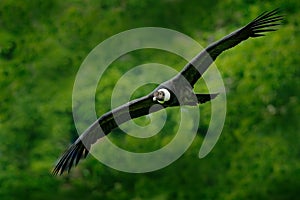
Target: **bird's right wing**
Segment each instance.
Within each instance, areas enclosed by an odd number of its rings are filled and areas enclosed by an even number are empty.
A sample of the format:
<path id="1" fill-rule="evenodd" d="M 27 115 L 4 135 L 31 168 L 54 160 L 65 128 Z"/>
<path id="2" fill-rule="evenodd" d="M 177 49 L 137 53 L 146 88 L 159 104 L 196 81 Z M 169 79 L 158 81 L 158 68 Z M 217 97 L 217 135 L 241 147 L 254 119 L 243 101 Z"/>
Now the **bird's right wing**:
<path id="1" fill-rule="evenodd" d="M 197 81 L 200 78 L 210 65 L 222 52 L 235 46 L 241 42 L 248 39 L 250 37 L 257 37 L 264 36 L 264 33 L 272 31 L 275 31 L 274 27 L 281 24 L 280 22 L 283 20 L 283 16 L 279 15 L 279 8 L 269 12 L 265 12 L 260 15 L 252 21 L 245 26 L 237 30 L 226 36 L 220 40 L 210 45 L 201 52 L 188 63 L 181 72 L 181 75 L 184 76 L 187 81 L 188 81 L 192 87 Z"/>
<path id="2" fill-rule="evenodd" d="M 87 156 L 92 145 L 97 142 L 97 140 L 110 133 L 113 129 L 117 127 L 121 124 L 132 119 L 152 113 L 162 109 L 166 106 L 162 105 L 156 106 L 153 105 L 159 105 L 153 101 L 153 94 L 149 94 L 149 95 L 133 100 L 117 108 L 110 111 L 103 115 L 97 120 L 88 128 L 85 131 L 65 152 L 62 156 L 58 161 L 53 171 L 53 175 L 61 174 L 65 171 L 69 171 L 73 166 L 78 164 L 79 160 Z"/>

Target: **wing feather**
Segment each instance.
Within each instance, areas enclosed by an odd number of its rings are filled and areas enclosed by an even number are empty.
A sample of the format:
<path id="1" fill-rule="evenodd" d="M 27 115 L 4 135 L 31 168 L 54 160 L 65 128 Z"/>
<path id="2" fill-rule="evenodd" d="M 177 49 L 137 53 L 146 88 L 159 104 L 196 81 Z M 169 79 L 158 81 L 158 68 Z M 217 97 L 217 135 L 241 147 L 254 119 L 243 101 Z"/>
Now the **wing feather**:
<path id="1" fill-rule="evenodd" d="M 245 26 L 237 30 L 226 36 L 220 40 L 210 45 L 201 52 L 185 66 L 181 73 L 189 82 L 192 87 L 207 69 L 210 65 L 217 57 L 219 55 L 224 51 L 233 47 L 245 40 L 251 37 L 255 38 L 256 37 L 260 37 L 265 35 L 264 33 L 273 31 L 277 30 L 273 27 L 280 25 L 283 19 L 283 15 L 279 15 L 280 11 L 279 9 L 275 9 L 275 10 L 268 12 L 263 13 L 257 17 L 252 21 Z"/>
<path id="2" fill-rule="evenodd" d="M 107 113 L 103 115 L 96 121 L 75 141 L 64 153 L 58 161 L 52 172 L 55 175 L 61 175 L 66 171 L 70 171 L 72 167 L 77 165 L 81 158 L 85 158 L 88 154 L 92 144 L 96 143 L 97 140 L 108 134 L 115 128 L 119 125 L 134 118 L 149 114 L 149 112 L 156 112 L 164 107 L 158 107 L 154 110 L 150 110 L 151 106 L 152 106 L 156 103 L 153 102 L 151 94 L 150 95 L 134 100 Z"/>
<path id="3" fill-rule="evenodd" d="M 53 171 L 54 175 L 60 175 L 65 171 L 69 172 L 74 165 L 77 165 L 81 158 L 85 158 L 88 154 L 92 144 L 96 143 L 97 140 L 108 134 L 119 125 L 134 118 L 149 114 L 149 112 L 155 112 L 166 107 L 165 105 L 149 110 L 156 103 L 152 101 L 153 93 L 148 95 L 143 97 L 129 102 L 103 115 L 90 126 L 66 151 L 58 161 Z M 240 29 L 226 36 L 220 40 L 210 45 L 187 64 L 178 76 L 179 77 L 183 76 L 193 86 L 219 54 L 226 50 L 235 46 L 241 42 L 248 39 L 250 37 L 258 37 L 263 36 L 265 32 L 275 31 L 274 27 L 278 26 L 283 19 L 283 17 L 279 15 L 279 10 L 277 9 L 272 11 L 263 13 L 248 24 Z M 214 98 L 217 94 L 197 94 L 197 97 L 200 104 Z"/>

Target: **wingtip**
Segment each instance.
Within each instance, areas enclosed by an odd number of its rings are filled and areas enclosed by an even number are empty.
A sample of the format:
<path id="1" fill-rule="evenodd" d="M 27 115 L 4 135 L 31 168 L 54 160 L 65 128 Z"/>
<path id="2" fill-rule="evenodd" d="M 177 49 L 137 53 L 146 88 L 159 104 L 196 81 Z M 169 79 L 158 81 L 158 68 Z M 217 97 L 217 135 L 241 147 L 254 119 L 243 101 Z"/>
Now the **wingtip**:
<path id="1" fill-rule="evenodd" d="M 276 27 L 282 24 L 284 20 L 284 16 L 282 14 L 282 10 L 281 8 L 277 8 L 273 10 L 268 12 L 264 12 L 257 17 L 246 26 L 247 27 L 251 30 L 250 38 L 251 37 L 258 37 L 265 36 L 265 34 L 263 33 L 275 31 L 277 30 Z"/>
<path id="2" fill-rule="evenodd" d="M 84 158 L 88 155 L 88 151 L 85 147 L 81 141 L 71 145 L 64 153 L 60 158 L 52 171 L 52 175 L 55 176 L 60 176 L 65 173 L 65 172 L 70 173 L 71 169 L 77 165 L 80 160 L 80 159 Z"/>

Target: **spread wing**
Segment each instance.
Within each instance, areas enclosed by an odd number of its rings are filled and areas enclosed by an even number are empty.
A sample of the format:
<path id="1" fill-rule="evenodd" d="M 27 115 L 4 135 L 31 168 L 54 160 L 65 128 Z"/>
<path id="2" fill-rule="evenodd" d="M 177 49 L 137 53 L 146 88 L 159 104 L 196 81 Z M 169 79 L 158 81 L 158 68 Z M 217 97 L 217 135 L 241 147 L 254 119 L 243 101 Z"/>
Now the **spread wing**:
<path id="1" fill-rule="evenodd" d="M 88 128 L 67 150 L 58 161 L 53 171 L 53 175 L 61 174 L 65 171 L 69 171 L 72 167 L 78 163 L 80 159 L 87 156 L 92 144 L 105 135 L 110 133 L 115 128 L 119 125 L 134 118 L 149 114 L 151 107 L 151 112 L 155 112 L 167 106 L 161 104 L 161 106 L 152 107 L 155 103 L 152 98 L 154 93 L 151 94 L 129 102 L 103 115 Z M 216 42 L 207 47 L 204 51 L 200 52 L 191 62 L 187 64 L 178 76 L 184 76 L 187 81 L 193 86 L 219 54 L 227 49 L 231 48 L 250 37 L 256 37 L 263 36 L 264 32 L 274 31 L 273 27 L 279 25 L 283 18 L 282 16 L 278 15 L 278 10 L 263 13 L 247 25 Z M 218 94 L 196 94 L 199 103 L 203 103 L 213 98 Z"/>
<path id="2" fill-rule="evenodd" d="M 283 20 L 283 16 L 279 15 L 279 8 L 269 12 L 265 12 L 260 15 L 252 21 L 245 26 L 235 31 L 216 42 L 210 45 L 201 52 L 188 63 L 180 73 L 187 79 L 192 87 L 207 69 L 210 65 L 217 57 L 219 55 L 224 51 L 233 47 L 245 40 L 251 37 L 253 38 L 263 36 L 265 32 L 276 31 L 275 26 L 280 25 L 282 20 Z"/>
<path id="3" fill-rule="evenodd" d="M 79 160 L 87 156 L 92 144 L 96 143 L 97 140 L 108 134 L 115 128 L 119 125 L 134 118 L 149 114 L 151 112 L 155 112 L 159 110 L 164 108 L 164 105 L 151 107 L 156 103 L 153 100 L 153 95 L 150 94 L 141 98 L 131 101 L 103 115 L 88 128 L 73 144 L 69 147 L 58 161 L 53 171 L 53 175 L 61 174 L 65 171 L 69 171 L 73 166 L 78 164 Z"/>

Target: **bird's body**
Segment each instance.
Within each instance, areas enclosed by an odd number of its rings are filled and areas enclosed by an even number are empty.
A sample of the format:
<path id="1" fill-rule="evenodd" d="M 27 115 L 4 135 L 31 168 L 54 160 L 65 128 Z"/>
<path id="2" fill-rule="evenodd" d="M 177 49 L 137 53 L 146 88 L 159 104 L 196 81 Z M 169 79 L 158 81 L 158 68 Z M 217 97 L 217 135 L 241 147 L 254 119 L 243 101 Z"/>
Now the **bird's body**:
<path id="1" fill-rule="evenodd" d="M 270 12 L 266 12 L 262 14 L 245 26 L 237 30 L 218 41 L 210 45 L 201 52 L 183 68 L 183 70 L 174 77 L 167 81 L 161 84 L 153 91 L 149 94 L 145 96 L 131 101 L 104 114 L 87 129 L 67 150 L 60 159 L 54 169 L 52 174 L 62 174 L 65 170 L 69 171 L 72 167 L 78 163 L 81 158 L 87 156 L 92 144 L 96 143 L 97 140 L 110 133 L 110 132 L 121 124 L 135 118 L 169 107 L 184 105 L 196 106 L 200 103 L 204 103 L 216 97 L 218 94 L 194 94 L 193 89 L 194 85 L 212 63 L 222 52 L 235 46 L 250 37 L 256 37 L 263 36 L 263 33 L 276 30 L 269 28 L 279 25 L 279 22 L 283 20 L 282 16 L 278 15 L 278 9 Z"/>

